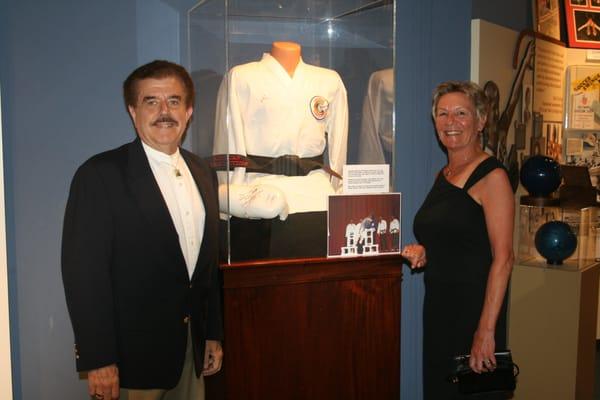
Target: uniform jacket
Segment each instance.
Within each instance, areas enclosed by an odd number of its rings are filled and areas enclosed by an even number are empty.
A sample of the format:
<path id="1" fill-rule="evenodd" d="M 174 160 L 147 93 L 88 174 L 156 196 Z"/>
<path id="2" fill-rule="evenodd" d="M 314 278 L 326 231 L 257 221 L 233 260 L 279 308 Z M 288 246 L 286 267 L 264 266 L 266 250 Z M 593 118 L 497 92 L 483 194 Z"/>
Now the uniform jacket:
<path id="1" fill-rule="evenodd" d="M 64 220 L 62 248 L 62 273 L 67 303 L 74 331 L 77 371 L 84 371 L 116 363 L 119 369 L 120 385 L 127 388 L 172 388 L 177 384 L 183 367 L 189 323 L 191 329 L 197 374 L 202 371 L 205 339 L 221 340 L 223 336 L 218 273 L 218 205 L 215 176 L 205 162 L 181 148 L 181 153 L 198 187 L 206 212 L 203 240 L 194 273 L 190 280 L 179 242 L 177 233 L 140 141 L 136 141 L 92 157 L 77 170 L 72 182 Z"/>

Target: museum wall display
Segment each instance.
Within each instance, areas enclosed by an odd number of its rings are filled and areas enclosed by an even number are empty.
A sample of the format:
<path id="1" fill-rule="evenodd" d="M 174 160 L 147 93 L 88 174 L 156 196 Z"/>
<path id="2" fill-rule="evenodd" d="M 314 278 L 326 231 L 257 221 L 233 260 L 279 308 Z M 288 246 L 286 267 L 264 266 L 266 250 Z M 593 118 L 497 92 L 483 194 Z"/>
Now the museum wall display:
<path id="1" fill-rule="evenodd" d="M 515 249 L 516 260 L 511 281 L 510 302 L 509 345 L 523 373 L 519 376 L 515 399 L 528 398 L 535 393 L 546 398 L 591 398 L 594 384 L 595 343 L 600 326 L 597 316 L 598 300 L 598 274 L 600 217 L 598 211 L 598 100 L 599 74 L 598 37 L 592 28 L 600 15 L 600 6 L 592 2 L 566 2 L 533 0 L 533 29 L 514 31 L 483 21 L 473 21 L 471 76 L 495 99 L 491 121 L 484 133 L 484 142 L 488 151 L 503 161 L 516 190 Z M 553 353 L 561 365 L 569 365 L 568 372 L 548 371 L 548 364 L 539 363 L 540 356 L 551 347 L 558 349 Z M 569 40 L 560 34 L 560 20 L 576 24 L 568 27 Z M 540 380 L 539 376 L 562 376 L 556 380 Z M 575 34 L 579 43 L 572 42 Z"/>

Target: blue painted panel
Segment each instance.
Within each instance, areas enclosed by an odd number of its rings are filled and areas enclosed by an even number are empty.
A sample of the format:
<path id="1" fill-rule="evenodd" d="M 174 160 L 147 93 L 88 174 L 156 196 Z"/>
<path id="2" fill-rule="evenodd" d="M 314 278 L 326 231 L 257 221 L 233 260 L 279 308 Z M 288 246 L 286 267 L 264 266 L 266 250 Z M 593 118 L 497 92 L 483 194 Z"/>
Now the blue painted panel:
<path id="1" fill-rule="evenodd" d="M 150 62 L 156 59 L 162 59 L 176 62 L 180 62 L 182 49 L 180 45 L 179 27 L 180 25 L 180 15 L 179 11 L 159 0 L 136 0 L 137 40 L 137 62 L 140 65 Z M 186 22 L 184 17 L 182 22 Z"/>
<path id="2" fill-rule="evenodd" d="M 121 82 L 137 64 L 136 19 L 135 3 L 130 1 L 78 2 L 62 0 L 49 2 L 6 0 L 1 3 L 0 79 L 3 83 L 3 114 L 10 291 L 11 299 L 11 336 L 13 340 L 13 369 L 15 399 L 79 399 L 86 396 L 86 381 L 80 381 L 74 367 L 73 336 L 65 305 L 60 272 L 60 241 L 64 208 L 70 180 L 77 166 L 93 154 L 132 139 L 134 134 L 122 101 Z"/>
<path id="3" fill-rule="evenodd" d="M 449 79 L 467 79 L 469 74 L 471 1 L 465 0 L 448 2 L 439 0 L 426 0 L 419 2 L 397 2 L 396 101 L 396 179 L 395 186 L 403 195 L 402 236 L 406 243 L 414 241 L 412 223 L 414 216 L 430 188 L 436 173 L 445 163 L 446 158 L 437 142 L 431 118 L 431 93 L 439 82 Z M 401 399 L 422 400 L 422 308 L 424 291 L 422 273 L 413 273 L 405 266 L 402 293 L 402 328 Z"/>

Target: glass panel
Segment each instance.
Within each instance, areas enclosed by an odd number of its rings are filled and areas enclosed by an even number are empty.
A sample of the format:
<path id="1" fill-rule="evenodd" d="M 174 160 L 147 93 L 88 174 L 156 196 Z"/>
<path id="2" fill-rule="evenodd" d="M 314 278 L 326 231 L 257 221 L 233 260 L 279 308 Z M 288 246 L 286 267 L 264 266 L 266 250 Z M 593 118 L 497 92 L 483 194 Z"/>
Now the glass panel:
<path id="1" fill-rule="evenodd" d="M 535 240 L 536 234 L 542 225 L 551 221 L 561 221 L 567 223 L 577 238 L 577 246 L 573 254 L 564 260 L 562 268 L 575 270 L 589 266 L 598 260 L 598 221 L 598 208 L 592 207 L 577 209 L 570 209 L 558 207 L 541 207 L 521 205 L 519 211 L 519 243 L 518 262 L 527 265 L 545 267 L 551 267 L 536 249 Z"/>
<path id="2" fill-rule="evenodd" d="M 188 12 L 190 69 L 197 88 L 197 101 L 191 132 L 193 150 L 202 157 L 210 157 L 219 177 L 222 220 L 226 223 L 228 260 L 241 260 L 267 258 L 325 256 L 327 239 L 326 214 L 328 195 L 340 193 L 343 164 L 393 164 L 394 65 L 394 4 L 390 1 L 346 1 L 338 0 L 290 1 L 215 0 L 201 2 Z M 284 59 L 294 51 L 293 45 L 299 45 L 302 61 L 286 71 Z M 285 42 L 277 48 L 273 42 Z"/>
<path id="3" fill-rule="evenodd" d="M 196 89 L 196 100 L 192 123 L 187 133 L 191 136 L 192 150 L 201 157 L 209 157 L 212 153 L 217 92 L 224 74 L 228 68 L 227 60 L 226 17 L 225 3 L 221 1 L 208 1 L 200 3 L 188 12 L 188 33 L 190 70 Z"/>

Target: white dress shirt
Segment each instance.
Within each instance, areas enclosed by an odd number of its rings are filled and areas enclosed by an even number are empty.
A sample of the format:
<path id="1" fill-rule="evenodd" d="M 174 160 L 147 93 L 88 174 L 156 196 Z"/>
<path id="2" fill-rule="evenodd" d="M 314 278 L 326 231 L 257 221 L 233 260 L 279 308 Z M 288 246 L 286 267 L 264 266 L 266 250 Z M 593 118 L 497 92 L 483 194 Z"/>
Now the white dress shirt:
<path id="1" fill-rule="evenodd" d="M 186 264 L 190 279 L 194 271 L 203 237 L 205 218 L 205 209 L 197 187 L 189 170 L 178 149 L 174 154 L 169 155 L 154 149 L 142 142 L 144 150 L 147 156 L 154 176 L 158 184 L 168 209 L 179 238 L 180 245 Z"/>

